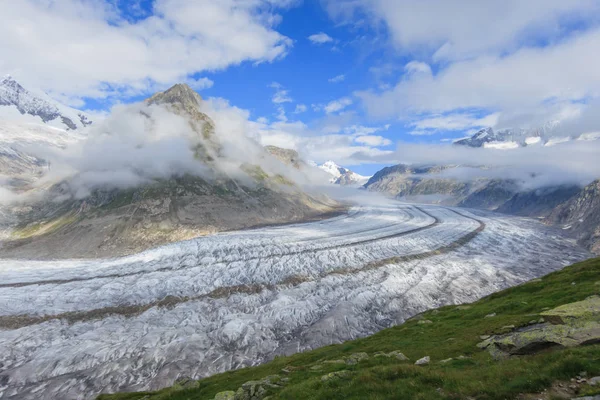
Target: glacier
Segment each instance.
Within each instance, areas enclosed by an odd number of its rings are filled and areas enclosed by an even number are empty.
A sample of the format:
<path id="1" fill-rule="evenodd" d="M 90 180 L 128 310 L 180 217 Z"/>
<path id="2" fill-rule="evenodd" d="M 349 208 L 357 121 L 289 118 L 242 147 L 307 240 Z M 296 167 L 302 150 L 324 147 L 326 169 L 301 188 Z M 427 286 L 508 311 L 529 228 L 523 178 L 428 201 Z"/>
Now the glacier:
<path id="1" fill-rule="evenodd" d="M 429 308 L 472 301 L 493 292 L 535 278 L 591 256 L 559 231 L 532 220 L 476 210 L 402 203 L 390 200 L 371 205 L 355 206 L 347 214 L 322 221 L 217 234 L 167 245 L 132 256 L 111 259 L 54 261 L 0 260 L 0 399 L 91 399 L 100 393 L 128 390 L 150 390 L 165 387 L 182 377 L 199 378 L 232 369 L 255 365 L 280 356 L 361 337 L 398 324 Z"/>

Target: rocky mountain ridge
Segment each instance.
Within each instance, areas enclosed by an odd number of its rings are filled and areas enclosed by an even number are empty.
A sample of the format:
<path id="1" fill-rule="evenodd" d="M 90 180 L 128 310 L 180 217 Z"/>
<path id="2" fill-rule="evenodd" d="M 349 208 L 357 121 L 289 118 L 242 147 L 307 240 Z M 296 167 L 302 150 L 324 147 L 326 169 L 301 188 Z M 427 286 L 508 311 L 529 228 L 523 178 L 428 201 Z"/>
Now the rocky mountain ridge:
<path id="1" fill-rule="evenodd" d="M 52 258 L 111 257 L 135 253 L 165 243 L 187 239 L 200 235 L 226 230 L 247 228 L 260 225 L 309 220 L 341 210 L 343 206 L 323 195 L 307 193 L 290 178 L 280 173 L 267 171 L 261 165 L 237 162 L 235 170 L 231 169 L 236 160 L 224 159 L 214 120 L 199 109 L 202 101 L 199 95 L 186 85 L 177 85 L 166 91 L 152 96 L 141 107 L 141 115 L 148 120 L 147 126 L 153 127 L 162 114 L 153 113 L 152 106 L 184 118 L 192 129 L 194 137 L 190 138 L 190 145 L 195 155 L 195 160 L 205 173 L 201 175 L 186 174 L 152 180 L 131 188 L 97 188 L 84 197 L 74 195 L 78 190 L 69 179 L 48 188 L 42 200 L 29 204 L 18 203 L 11 206 L 10 214 L 19 216 L 19 221 L 8 239 L 0 242 L 0 254 L 4 257 Z M 271 157 L 265 150 L 261 157 Z M 261 151 L 261 147 L 255 143 L 256 151 Z M 224 171 L 221 165 L 228 165 Z"/>
<path id="2" fill-rule="evenodd" d="M 11 76 L 7 74 L 0 82 L 0 117 L 18 119 L 19 115 L 25 118 L 30 117 L 32 121 L 36 120 L 49 125 L 67 130 L 75 130 L 85 128 L 93 123 L 86 114 L 80 111 L 66 106 L 49 97 L 44 93 L 35 93 L 26 89 Z"/>
<path id="3" fill-rule="evenodd" d="M 482 129 L 471 136 L 466 138 L 457 140 L 453 142 L 454 145 L 478 148 L 489 148 L 504 149 L 504 150 L 522 147 L 539 145 L 544 146 L 550 146 L 575 140 L 587 141 L 600 139 L 600 133 L 596 132 L 589 132 L 577 135 L 566 135 L 556 132 L 557 127 L 561 124 L 557 122 L 550 122 L 540 127 L 535 129 L 512 128 L 496 130 L 490 127 Z"/>
<path id="4" fill-rule="evenodd" d="M 412 166 L 401 164 L 384 168 L 375 174 L 363 187 L 368 190 L 382 193 L 405 201 L 430 203 L 490 210 L 508 214 L 528 217 L 541 218 L 547 223 L 561 226 L 587 248 L 598 254 L 600 250 L 600 192 L 597 181 L 584 188 L 574 185 L 563 184 L 530 189 L 521 187 L 519 183 L 510 179 L 494 179 L 482 178 L 459 180 L 439 174 L 444 171 L 451 171 L 458 166 Z"/>

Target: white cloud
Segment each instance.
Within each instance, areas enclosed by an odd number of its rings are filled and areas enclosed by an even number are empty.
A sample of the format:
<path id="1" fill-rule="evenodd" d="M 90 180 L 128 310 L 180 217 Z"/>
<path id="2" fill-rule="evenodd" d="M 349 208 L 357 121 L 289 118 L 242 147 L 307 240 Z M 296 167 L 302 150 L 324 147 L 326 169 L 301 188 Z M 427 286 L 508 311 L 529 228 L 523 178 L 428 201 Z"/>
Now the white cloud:
<path id="1" fill-rule="evenodd" d="M 431 74 L 432 72 L 431 68 L 427 63 L 416 61 L 411 61 L 405 65 L 404 69 L 407 73 L 411 74 L 412 73 L 418 73 Z"/>
<path id="2" fill-rule="evenodd" d="M 333 83 L 339 83 L 344 81 L 346 77 L 344 74 L 341 74 L 329 79 L 328 82 Z"/>
<path id="3" fill-rule="evenodd" d="M 307 111 L 307 106 L 303 104 L 297 104 L 295 109 L 294 113 L 297 114 L 303 113 Z"/>
<path id="4" fill-rule="evenodd" d="M 462 131 L 475 128 L 488 127 L 492 127 L 496 126 L 499 117 L 499 113 L 494 113 L 481 117 L 477 117 L 469 113 L 453 113 L 445 115 L 430 115 L 424 118 L 414 121 L 407 124 L 415 129 L 410 134 L 417 135 L 427 135 L 436 133 L 440 131 Z"/>
<path id="5" fill-rule="evenodd" d="M 492 0 L 473 1 L 469 0 L 427 0 L 423 1 L 403 0 L 326 0 L 326 7 L 332 17 L 337 21 L 347 22 L 364 21 L 359 11 L 366 16 L 374 25 L 383 22 L 388 29 L 393 43 L 398 49 L 408 52 L 421 52 L 426 51 L 438 60 L 462 59 L 489 52 L 499 53 L 512 50 L 523 42 L 528 42 L 543 37 L 554 39 L 563 33 L 563 23 L 567 24 L 575 20 L 589 19 L 594 20 L 600 8 L 600 4 L 593 0 L 506 0 L 502 1 Z"/>
<path id="6" fill-rule="evenodd" d="M 191 87 L 197 91 L 210 88 L 214 85 L 214 83 L 211 79 L 204 77 L 203 78 L 193 79 L 194 78 L 188 79 L 187 78 L 186 83 Z"/>
<path id="7" fill-rule="evenodd" d="M 285 89 L 282 85 L 276 82 L 273 82 L 268 86 L 275 89 L 275 92 L 272 98 L 272 102 L 275 104 L 279 104 L 286 103 L 294 101 L 293 100 L 289 94 L 289 91 Z"/>
<path id="8" fill-rule="evenodd" d="M 22 0 L 1 2 L 2 23 L 0 27 L 0 70 L 13 75 L 27 84 L 55 94 L 101 98 L 115 94 L 135 95 L 154 91 L 168 86 L 177 81 L 188 81 L 188 77 L 200 72 L 218 70 L 247 61 L 256 62 L 270 62 L 286 55 L 293 42 L 273 28 L 280 17 L 272 11 L 292 4 L 287 0 L 198 0 L 193 2 L 181 0 L 156 0 L 153 6 L 153 15 L 137 21 L 123 20 L 113 3 L 95 0 L 71 0 L 49 1 Z"/>
<path id="9" fill-rule="evenodd" d="M 327 43 L 332 42 L 335 40 L 327 34 L 322 32 L 315 34 L 309 36 L 308 39 L 314 44 L 323 44 Z"/>
<path id="10" fill-rule="evenodd" d="M 328 134 L 313 130 L 301 122 L 277 122 L 270 125 L 256 125 L 255 136 L 263 145 L 274 145 L 279 147 L 295 149 L 306 159 L 321 163 L 331 159 L 342 165 L 352 166 L 363 163 L 362 159 L 354 156 L 358 154 L 365 155 L 369 157 L 381 157 L 392 154 L 393 151 L 381 150 L 368 144 L 357 143 L 352 135 L 340 134 Z"/>
<path id="11" fill-rule="evenodd" d="M 353 103 L 352 99 L 348 97 L 344 97 L 330 102 L 323 107 L 324 111 L 328 114 L 334 113 L 340 111 L 353 104 Z"/>
<path id="12" fill-rule="evenodd" d="M 355 138 L 355 142 L 362 144 L 366 144 L 366 145 L 374 147 L 385 146 L 392 144 L 392 141 L 388 139 L 381 136 L 373 135 L 369 135 L 365 136 L 359 136 Z"/>
<path id="13" fill-rule="evenodd" d="M 553 46 L 538 48 L 524 48 L 506 56 L 485 56 L 465 61 L 452 63 L 447 67 L 436 74 L 424 72 L 405 75 L 394 88 L 381 93 L 363 92 L 358 94 L 363 100 L 370 114 L 381 116 L 404 114 L 408 112 L 446 112 L 462 108 L 484 108 L 511 111 L 543 107 L 561 101 L 573 101 L 600 95 L 600 71 L 595 67 L 600 61 L 600 29 L 595 29 L 573 37 Z"/>

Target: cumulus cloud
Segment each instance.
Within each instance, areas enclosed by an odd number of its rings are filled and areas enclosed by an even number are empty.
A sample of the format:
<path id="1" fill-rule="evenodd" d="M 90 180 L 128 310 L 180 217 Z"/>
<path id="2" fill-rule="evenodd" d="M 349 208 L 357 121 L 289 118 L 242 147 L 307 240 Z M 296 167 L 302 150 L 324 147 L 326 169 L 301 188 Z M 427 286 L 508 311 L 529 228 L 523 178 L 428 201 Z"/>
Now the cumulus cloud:
<path id="1" fill-rule="evenodd" d="M 344 81 L 346 77 L 344 76 L 346 75 L 342 74 L 329 79 L 328 82 L 333 83 L 339 83 Z"/>
<path id="2" fill-rule="evenodd" d="M 442 131 L 459 131 L 470 130 L 475 128 L 492 127 L 497 125 L 499 117 L 499 113 L 493 113 L 482 117 L 478 117 L 471 113 L 452 113 L 444 115 L 442 114 L 424 116 L 420 119 L 408 123 L 407 125 L 414 129 L 410 132 L 413 135 L 430 135 Z"/>
<path id="3" fill-rule="evenodd" d="M 548 99 L 568 101 L 575 101 L 600 95 L 600 74 L 594 66 L 600 59 L 596 59 L 600 53 L 600 28 L 579 35 L 554 46 L 539 48 L 525 48 L 505 57 L 488 56 L 466 61 L 454 63 L 436 74 L 428 73 L 411 74 L 402 78 L 393 89 L 381 93 L 363 92 L 359 94 L 371 114 L 383 116 L 405 113 L 410 110 L 425 112 L 445 112 L 463 108 L 475 107 L 513 110 L 523 107 L 542 107 Z"/>
<path id="4" fill-rule="evenodd" d="M 409 0 L 326 0 L 325 4 L 329 13 L 336 21 L 349 23 L 370 21 L 374 24 L 385 24 L 395 47 L 405 52 L 421 52 L 425 50 L 437 60 L 449 60 L 464 59 L 490 52 L 501 53 L 513 50 L 524 42 L 530 42 L 543 37 L 554 39 L 563 33 L 561 28 L 575 20 L 594 20 L 600 6 L 595 0 L 575 0 L 567 2 L 560 0 L 531 0 L 527 1 L 515 0 L 500 1 L 490 0 L 481 1 L 463 0 L 452 1 L 440 0 L 413 1 Z"/>
<path id="5" fill-rule="evenodd" d="M 292 45 L 292 41 L 274 29 L 281 17 L 273 11 L 293 5 L 290 0 L 231 0 L 213 1 L 155 0 L 151 14 L 135 20 L 125 20 L 113 3 L 97 0 L 71 0 L 49 1 L 23 0 L 2 2 L 2 23 L 0 27 L 0 70 L 11 74 L 30 85 L 54 94 L 75 98 L 85 97 L 102 98 L 113 95 L 134 95 L 156 91 L 178 81 L 187 81 L 190 76 L 206 71 L 218 70 L 247 61 L 254 62 L 271 62 L 286 55 Z M 195 87 L 207 87 L 211 84 L 206 80 L 199 80 Z"/>
<path id="6" fill-rule="evenodd" d="M 327 104 L 323 106 L 323 110 L 328 114 L 330 114 L 338 112 L 344 109 L 353 104 L 353 100 L 348 97 L 344 97 L 339 99 L 332 101 Z"/>
<path id="7" fill-rule="evenodd" d="M 323 32 L 318 33 L 310 35 L 308 38 L 313 44 L 321 45 L 327 43 L 335 41 L 332 37 L 327 34 Z"/>
<path id="8" fill-rule="evenodd" d="M 307 111 L 307 106 L 304 104 L 297 104 L 295 109 L 294 113 L 297 114 L 303 113 Z"/>
<path id="9" fill-rule="evenodd" d="M 358 143 L 365 144 L 367 145 L 376 147 L 381 146 L 386 146 L 392 144 L 391 140 L 388 139 L 381 136 L 373 135 L 370 135 L 366 136 L 359 136 L 354 139 Z"/>
<path id="10" fill-rule="evenodd" d="M 279 104 L 286 103 L 294 101 L 293 100 L 289 94 L 289 91 L 285 89 L 282 85 L 276 82 L 273 82 L 268 86 L 276 90 L 272 98 L 272 102 L 275 104 Z"/>

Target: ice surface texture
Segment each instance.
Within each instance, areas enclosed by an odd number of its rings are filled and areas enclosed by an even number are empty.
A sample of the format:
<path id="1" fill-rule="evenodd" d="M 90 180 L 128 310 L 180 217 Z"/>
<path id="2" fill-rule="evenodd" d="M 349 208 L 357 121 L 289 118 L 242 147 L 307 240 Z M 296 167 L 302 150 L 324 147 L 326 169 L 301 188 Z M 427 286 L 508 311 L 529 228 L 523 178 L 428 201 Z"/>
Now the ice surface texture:
<path id="1" fill-rule="evenodd" d="M 367 335 L 402 322 L 411 316 L 432 307 L 475 300 L 494 291 L 537 277 L 589 256 L 557 231 L 530 220 L 477 211 L 431 206 L 416 206 L 391 202 L 387 205 L 356 207 L 349 214 L 324 221 L 220 234 L 165 246 L 132 256 L 110 260 L 60 261 L 55 262 L 0 260 L 0 399 L 88 399 L 104 391 L 156 389 L 173 383 L 180 376 L 199 378 L 225 370 L 258 364 L 274 357 Z"/>

